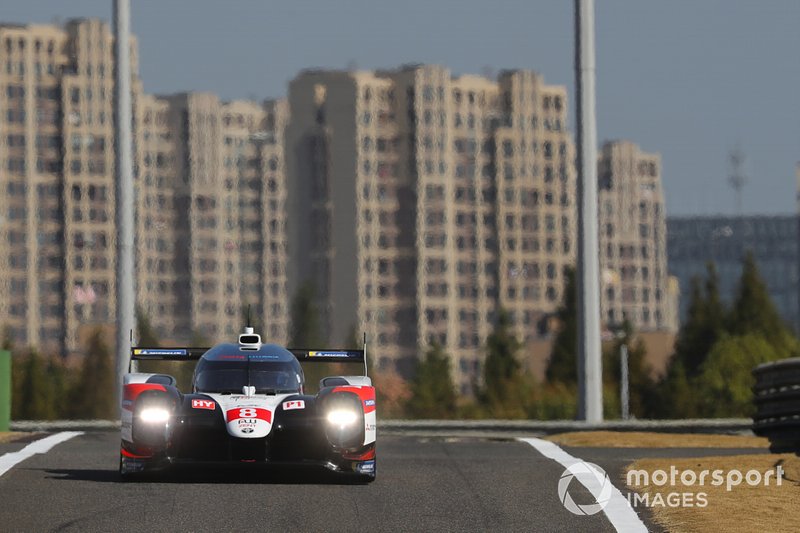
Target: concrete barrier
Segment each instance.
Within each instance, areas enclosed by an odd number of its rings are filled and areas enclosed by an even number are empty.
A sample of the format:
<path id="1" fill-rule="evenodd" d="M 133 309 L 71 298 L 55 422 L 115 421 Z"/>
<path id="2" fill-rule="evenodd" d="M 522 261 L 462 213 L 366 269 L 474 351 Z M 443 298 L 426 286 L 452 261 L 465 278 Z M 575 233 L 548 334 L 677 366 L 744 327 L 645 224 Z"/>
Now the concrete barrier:
<path id="1" fill-rule="evenodd" d="M 504 436 L 513 437 L 521 435 L 533 436 L 575 431 L 643 431 L 681 433 L 750 434 L 752 423 L 750 419 L 694 419 L 692 420 L 648 420 L 608 421 L 598 424 L 588 424 L 584 422 L 571 420 L 548 421 L 534 420 L 378 420 L 378 428 L 381 433 L 416 436 L 468 436 L 481 437 Z M 119 421 L 93 420 L 69 420 L 67 421 L 12 421 L 11 428 L 17 431 L 53 431 L 72 430 L 93 431 L 114 430 L 119 428 Z"/>

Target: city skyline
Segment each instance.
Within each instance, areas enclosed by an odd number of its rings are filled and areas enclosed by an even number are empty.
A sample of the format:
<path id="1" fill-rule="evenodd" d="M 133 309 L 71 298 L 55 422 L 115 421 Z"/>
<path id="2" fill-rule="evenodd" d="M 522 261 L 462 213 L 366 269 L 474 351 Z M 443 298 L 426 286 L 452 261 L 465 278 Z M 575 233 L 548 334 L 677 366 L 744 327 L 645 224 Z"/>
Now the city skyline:
<path id="1" fill-rule="evenodd" d="M 286 341 L 289 297 L 308 281 L 316 286 L 322 338 L 343 344 L 360 328 L 377 341 L 380 366 L 411 375 L 416 357 L 435 341 L 450 353 L 462 392 L 468 393 L 480 367 L 482 348 L 501 309 L 508 312 L 509 327 L 526 346 L 551 333 L 550 319 L 562 302 L 570 265 L 574 263 L 576 228 L 574 145 L 567 123 L 569 104 L 565 85 L 550 85 L 531 70 L 502 70 L 495 80 L 475 75 L 458 76 L 439 65 L 407 65 L 390 71 L 305 70 L 292 80 L 288 98 L 260 103 L 241 99 L 224 103 L 214 93 L 194 92 L 155 96 L 143 91 L 135 40 L 132 45 L 136 274 L 137 305 L 153 322 L 162 339 L 183 340 L 202 336 L 210 341 L 235 334 L 241 305 L 255 296 L 260 303 L 256 310 L 273 340 Z M 0 186 L 9 192 L 0 205 L 10 218 L 3 228 L 9 269 L 0 271 L 0 316 L 17 342 L 58 344 L 63 354 L 76 351 L 82 325 L 113 321 L 116 191 L 110 191 L 114 137 L 110 123 L 114 67 L 111 29 L 99 19 L 74 19 L 60 27 L 52 25 L 0 25 L 3 61 L 0 79 L 2 130 L 9 132 L 0 142 Z M 599 263 L 615 276 L 603 276 L 607 327 L 627 317 L 642 331 L 673 331 L 676 327 L 665 265 L 664 215 L 659 156 L 630 143 L 606 143 L 599 161 L 604 245 Z M 48 300 L 34 304 L 41 292 Z"/>
<path id="2" fill-rule="evenodd" d="M 785 53 L 800 46 L 800 37 L 793 30 L 800 6 L 789 1 L 752 5 L 742 2 L 685 3 L 682 10 L 618 0 L 597 7 L 599 140 L 632 139 L 646 150 L 662 153 L 667 215 L 735 214 L 736 196 L 728 184 L 730 150 L 739 144 L 746 156 L 743 213 L 793 213 L 795 192 L 794 165 L 799 158 L 800 120 L 783 110 L 793 101 L 800 78 L 800 69 L 779 68 Z M 394 68 L 409 61 L 445 65 L 456 75 L 485 73 L 488 64 L 494 74 L 505 67 L 536 70 L 549 83 L 567 86 L 572 103 L 572 2 L 547 2 L 533 6 L 512 2 L 490 7 L 474 2 L 423 7 L 420 2 L 410 2 L 400 13 L 390 12 L 386 4 L 352 2 L 336 7 L 313 2 L 290 6 L 232 3 L 224 13 L 205 2 L 195 2 L 191 13 L 183 13 L 183 4 L 168 1 L 156 4 L 134 3 L 132 27 L 139 40 L 141 73 L 147 94 L 176 93 L 184 90 L 213 92 L 225 100 L 287 96 L 288 82 L 301 70 L 308 67 L 377 69 Z M 80 16 L 110 18 L 111 1 L 81 0 L 62 5 L 34 1 L 4 9 L 6 22 L 40 23 Z M 440 22 L 444 16 L 457 31 L 440 34 Z M 764 79 L 771 83 L 769 96 L 761 96 Z M 180 39 L 172 30 L 180 23 Z M 219 32 L 220 25 L 237 31 Z M 175 61 L 185 68 L 174 69 Z"/>

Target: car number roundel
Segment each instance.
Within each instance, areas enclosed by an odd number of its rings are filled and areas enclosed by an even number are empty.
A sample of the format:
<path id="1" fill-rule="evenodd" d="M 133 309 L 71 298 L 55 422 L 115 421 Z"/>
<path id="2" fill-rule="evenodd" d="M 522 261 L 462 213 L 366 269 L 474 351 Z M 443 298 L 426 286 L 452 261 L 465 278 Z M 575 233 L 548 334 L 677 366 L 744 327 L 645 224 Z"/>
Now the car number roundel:
<path id="1" fill-rule="evenodd" d="M 231 422 L 240 419 L 256 419 L 265 421 L 271 424 L 272 414 L 269 410 L 260 408 L 250 407 L 237 407 L 227 411 L 226 416 L 226 422 Z"/>

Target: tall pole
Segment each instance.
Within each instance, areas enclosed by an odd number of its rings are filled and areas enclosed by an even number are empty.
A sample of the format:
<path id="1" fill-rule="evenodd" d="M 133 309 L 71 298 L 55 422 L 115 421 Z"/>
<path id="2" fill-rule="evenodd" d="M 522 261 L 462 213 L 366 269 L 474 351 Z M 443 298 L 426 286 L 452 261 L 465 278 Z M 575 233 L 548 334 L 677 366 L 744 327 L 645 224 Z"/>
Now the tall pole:
<path id="1" fill-rule="evenodd" d="M 576 72 L 578 189 L 578 269 L 577 284 L 579 320 L 578 325 L 578 385 L 579 391 L 578 418 L 590 423 L 602 422 L 602 370 L 600 338 L 599 270 L 597 196 L 597 164 L 596 141 L 594 25 L 594 0 L 575 0 L 575 68 Z"/>
<path id="2" fill-rule="evenodd" d="M 130 336 L 134 326 L 134 259 L 133 255 L 134 235 L 132 156 L 132 122 L 130 68 L 129 21 L 130 7 L 129 0 L 114 0 L 115 68 L 115 146 L 117 251 L 116 266 L 116 318 L 117 322 L 116 335 L 117 405 L 119 409 L 123 374 L 126 373 L 130 355 Z"/>
<path id="3" fill-rule="evenodd" d="M 623 343 L 620 346 L 620 390 L 621 412 L 621 420 L 629 420 L 629 380 L 628 357 L 628 348 L 627 344 Z"/>

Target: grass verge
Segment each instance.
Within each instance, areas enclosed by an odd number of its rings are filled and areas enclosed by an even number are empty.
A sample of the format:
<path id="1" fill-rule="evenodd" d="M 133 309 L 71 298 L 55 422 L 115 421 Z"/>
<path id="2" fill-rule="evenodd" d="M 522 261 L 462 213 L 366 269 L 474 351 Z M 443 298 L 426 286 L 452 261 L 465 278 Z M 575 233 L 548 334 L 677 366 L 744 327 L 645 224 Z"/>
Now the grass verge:
<path id="1" fill-rule="evenodd" d="M 723 531 L 737 533 L 753 531 L 796 532 L 800 526 L 800 458 L 791 454 L 775 455 L 757 455 L 723 456 L 686 459 L 642 459 L 631 464 L 627 469 L 647 472 L 650 477 L 648 485 L 627 474 L 628 489 L 638 493 L 640 498 L 647 498 L 647 504 L 656 522 L 667 530 L 678 532 Z M 659 470 L 669 474 L 673 466 L 677 473 L 675 486 L 669 481 L 663 486 L 656 485 L 651 475 Z M 716 471 L 721 471 L 722 482 L 715 486 L 712 475 Z M 698 481 L 691 483 L 690 473 L 684 480 L 682 474 L 689 471 L 698 476 Z M 779 467 L 783 468 L 783 476 L 779 485 L 775 476 Z M 703 485 L 699 485 L 699 477 L 703 471 L 709 472 Z M 741 473 L 742 479 L 737 485 L 735 472 Z M 772 471 L 773 475 L 766 481 L 766 471 Z"/>
<path id="2" fill-rule="evenodd" d="M 29 436 L 29 433 L 17 432 L 0 432 L 0 443 L 8 443 L 13 442 L 24 437 Z"/>

